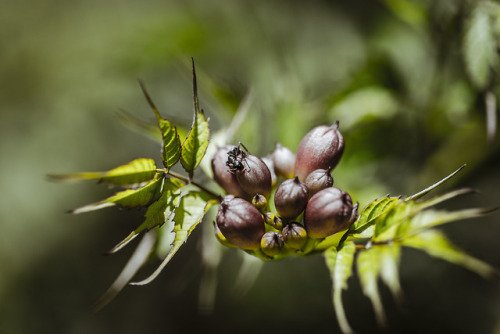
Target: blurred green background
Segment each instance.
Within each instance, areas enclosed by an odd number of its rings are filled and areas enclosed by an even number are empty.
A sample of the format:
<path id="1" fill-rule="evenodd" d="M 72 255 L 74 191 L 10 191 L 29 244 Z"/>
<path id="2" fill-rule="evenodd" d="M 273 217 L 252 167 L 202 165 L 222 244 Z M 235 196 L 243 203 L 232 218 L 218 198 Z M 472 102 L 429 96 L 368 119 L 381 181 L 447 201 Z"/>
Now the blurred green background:
<path id="1" fill-rule="evenodd" d="M 190 125 L 192 112 L 190 56 L 196 59 L 201 104 L 210 118 L 213 131 L 227 126 L 244 96 L 252 92 L 250 110 L 234 140 L 243 142 L 251 151 L 264 155 L 272 150 L 277 140 L 295 150 L 302 136 L 316 124 L 331 124 L 338 119 L 346 140 L 346 153 L 334 173 L 336 185 L 348 191 L 361 206 L 388 193 L 410 195 L 430 185 L 465 163 L 469 166 L 439 191 L 462 186 L 480 189 L 480 194 L 446 203 L 448 208 L 499 205 L 500 168 L 499 137 L 488 139 L 485 95 L 499 97 L 497 38 L 490 52 L 471 42 L 476 40 L 470 22 L 476 22 L 479 37 L 500 35 L 500 15 L 493 3 L 451 0 L 431 1 L 384 0 L 376 1 L 232 1 L 228 0 L 112 1 L 2 0 L 0 15 L 0 185 L 2 190 L 0 212 L 0 333 L 190 333 L 194 332 L 251 333 L 339 332 L 330 298 L 331 284 L 322 258 L 293 259 L 264 264 L 253 286 L 239 286 L 240 252 L 226 250 L 217 271 L 218 281 L 214 304 L 199 304 L 199 290 L 203 269 L 200 251 L 201 227 L 155 282 L 143 287 L 127 287 L 112 303 L 95 315 L 90 308 L 116 277 L 132 252 L 132 247 L 112 256 L 101 256 L 140 223 L 143 211 L 111 209 L 75 217 L 64 211 L 104 198 L 111 191 L 94 183 L 60 184 L 47 181 L 46 174 L 109 169 L 140 157 L 159 158 L 159 144 L 126 128 L 119 118 L 121 110 L 146 123 L 155 119 L 141 94 L 137 80 L 142 79 L 163 115 L 182 126 Z M 413 250 L 403 252 L 400 275 L 406 303 L 398 308 L 383 287 L 382 294 L 392 332 L 421 333 L 500 333 L 500 284 Z M 486 217 L 457 223 L 443 227 L 452 240 L 472 254 L 499 268 L 499 212 Z M 378 332 L 370 302 L 363 297 L 357 279 L 351 279 L 344 297 L 347 315 L 355 330 L 367 333 Z M 143 277 L 152 271 L 157 263 L 153 263 L 139 273 Z"/>

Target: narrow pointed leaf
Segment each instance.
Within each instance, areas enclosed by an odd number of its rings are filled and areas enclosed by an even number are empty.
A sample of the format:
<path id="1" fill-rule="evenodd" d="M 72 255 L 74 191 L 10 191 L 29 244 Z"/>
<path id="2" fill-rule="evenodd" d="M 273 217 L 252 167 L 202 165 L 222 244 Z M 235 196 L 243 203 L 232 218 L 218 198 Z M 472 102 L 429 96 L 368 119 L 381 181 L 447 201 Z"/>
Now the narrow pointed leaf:
<path id="1" fill-rule="evenodd" d="M 153 179 L 157 172 L 155 163 L 153 159 L 140 158 L 106 172 L 84 172 L 67 174 L 53 175 L 48 175 L 52 180 L 63 181 L 88 180 L 95 179 L 99 181 L 121 186 L 133 186 Z"/>
<path id="2" fill-rule="evenodd" d="M 444 234 L 439 231 L 432 229 L 406 238 L 400 243 L 403 245 L 419 249 L 425 251 L 430 255 L 464 267 L 484 277 L 491 277 L 499 275 L 498 271 L 486 263 L 467 254 L 458 248 L 449 241 Z"/>
<path id="3" fill-rule="evenodd" d="M 421 191 L 405 199 L 407 201 L 415 200 L 424 196 L 436 188 L 450 179 L 454 176 L 464 168 L 467 166 L 465 164 L 446 177 L 432 185 Z"/>
<path id="4" fill-rule="evenodd" d="M 355 232 L 355 233 L 359 233 L 365 229 L 369 226 L 373 224 L 375 219 L 389 210 L 401 200 L 397 197 L 391 197 L 387 196 L 381 199 L 376 200 L 368 204 L 363 210 L 358 219 L 352 226 L 351 230 Z"/>
<path id="5" fill-rule="evenodd" d="M 371 301 L 375 312 L 378 324 L 383 327 L 386 326 L 386 319 L 378 287 L 378 277 L 380 273 L 382 260 L 379 248 L 375 246 L 369 249 L 361 251 L 358 256 L 357 261 L 357 267 L 363 292 Z"/>
<path id="6" fill-rule="evenodd" d="M 395 300 L 400 306 L 402 303 L 402 291 L 401 286 L 399 280 L 399 271 L 398 271 L 401 249 L 399 244 L 394 243 L 390 245 L 376 245 L 379 249 L 380 257 L 381 261 L 380 266 L 381 264 L 380 276 L 382 280 L 389 288 Z"/>
<path id="7" fill-rule="evenodd" d="M 158 199 L 160 195 L 163 179 L 159 178 L 143 187 L 138 189 L 128 189 L 120 192 L 102 201 L 84 206 L 70 211 L 73 214 L 78 214 L 97 210 L 117 205 L 118 206 L 131 208 L 134 207 L 146 206 Z"/>
<path id="8" fill-rule="evenodd" d="M 332 299 L 336 315 L 340 328 L 343 333 L 354 333 L 348 322 L 342 302 L 342 290 L 347 288 L 347 282 L 352 273 L 352 267 L 354 259 L 355 249 L 355 245 L 351 242 L 345 242 L 340 250 L 333 247 L 324 252 L 325 261 L 332 280 Z"/>
<path id="9" fill-rule="evenodd" d="M 165 167 L 168 171 L 179 160 L 181 152 L 181 146 L 179 137 L 176 128 L 166 119 L 162 118 L 157 108 L 146 90 L 145 86 L 141 81 L 141 88 L 149 104 L 156 116 L 162 137 L 163 146 L 162 147 L 162 160 Z"/>
<path id="10" fill-rule="evenodd" d="M 145 234 L 127 263 L 119 275 L 110 287 L 96 303 L 93 308 L 96 312 L 100 310 L 115 298 L 137 272 L 146 262 L 154 246 L 156 238 L 156 231 L 151 231 Z"/>
<path id="11" fill-rule="evenodd" d="M 182 145 L 181 156 L 181 164 L 188 173 L 191 179 L 193 175 L 194 169 L 199 165 L 205 154 L 209 141 L 209 136 L 210 132 L 209 127 L 209 120 L 205 118 L 203 110 L 200 110 L 198 101 L 196 77 L 194 66 L 193 63 L 193 84 L 194 106 L 194 116 L 191 128 L 185 140 Z"/>
<path id="12" fill-rule="evenodd" d="M 175 212 L 174 220 L 175 224 L 173 232 L 175 233 L 175 237 L 172 248 L 167 256 L 156 270 L 147 278 L 139 282 L 130 283 L 133 285 L 144 285 L 149 283 L 157 277 L 175 254 L 186 241 L 196 226 L 200 223 L 209 207 L 214 204 L 209 195 L 198 192 L 191 192 L 181 197 L 179 205 Z"/>
<path id="13" fill-rule="evenodd" d="M 182 183 L 175 179 L 168 178 L 164 180 L 162 193 L 158 200 L 151 204 L 148 208 L 145 214 L 145 220 L 132 232 L 128 236 L 109 251 L 109 253 L 115 253 L 123 248 L 142 232 L 164 224 L 169 218 L 171 216 L 178 205 L 180 198 L 180 189 L 183 185 Z"/>

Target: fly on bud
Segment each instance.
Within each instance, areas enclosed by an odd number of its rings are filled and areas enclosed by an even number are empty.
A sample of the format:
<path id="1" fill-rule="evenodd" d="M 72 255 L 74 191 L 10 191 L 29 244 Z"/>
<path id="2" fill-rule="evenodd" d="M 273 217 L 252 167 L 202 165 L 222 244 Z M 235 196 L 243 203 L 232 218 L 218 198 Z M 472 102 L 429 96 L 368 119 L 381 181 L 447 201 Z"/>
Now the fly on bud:
<path id="1" fill-rule="evenodd" d="M 341 231 L 348 229 L 353 220 L 356 211 L 353 206 L 352 200 L 349 194 L 335 187 L 331 187 L 320 191 L 311 197 L 305 210 L 304 219 L 304 224 L 310 237 L 317 238 L 323 238 Z"/>
<path id="2" fill-rule="evenodd" d="M 326 188 L 332 187 L 334 183 L 334 180 L 329 170 L 323 169 L 317 169 L 309 174 L 306 178 L 304 182 L 307 187 L 309 191 L 309 197 L 322 190 Z"/>
<path id="3" fill-rule="evenodd" d="M 212 159 L 211 163 L 214 179 L 228 194 L 232 194 L 238 197 L 248 199 L 251 197 L 247 194 L 246 194 L 239 184 L 237 180 L 236 175 L 228 171 L 228 167 L 226 164 L 228 157 L 227 152 L 235 149 L 237 147 L 228 145 L 228 146 L 219 147 L 216 152 Z"/>
<path id="4" fill-rule="evenodd" d="M 280 217 L 287 219 L 293 219 L 300 215 L 305 208 L 309 197 L 307 186 L 296 177 L 293 179 L 289 179 L 282 182 L 277 189 L 274 198 L 275 207 Z"/>
<path id="5" fill-rule="evenodd" d="M 307 241 L 308 235 L 307 231 L 303 226 L 295 222 L 293 222 L 288 224 L 283 228 L 282 233 L 285 243 L 291 248 L 295 249 L 299 249 L 303 247 Z"/>
<path id="6" fill-rule="evenodd" d="M 304 181 L 309 174 L 315 170 L 320 169 L 326 169 L 331 170 L 337 165 L 344 151 L 344 139 L 338 129 L 339 123 L 338 121 L 331 126 L 319 126 L 314 128 L 304 136 L 299 145 L 296 156 L 295 169 L 295 174 L 298 176 L 300 180 Z"/>
<path id="7" fill-rule="evenodd" d="M 271 231 L 264 234 L 261 240 L 261 248 L 264 253 L 265 254 L 272 257 L 279 254 L 283 246 L 284 242 L 283 236 L 279 233 L 274 231 Z"/>
<path id="8" fill-rule="evenodd" d="M 294 178 L 295 173 L 295 163 L 296 157 L 294 153 L 288 148 L 283 146 L 277 141 L 274 153 L 273 151 L 272 156 L 276 173 L 286 179 Z"/>
<path id="9" fill-rule="evenodd" d="M 227 199 L 223 199 L 219 207 L 216 217 L 216 223 L 223 236 L 231 243 L 243 249 L 250 250 L 257 249 L 260 245 L 261 239 L 265 232 L 264 220 L 259 210 L 247 201 L 241 198 L 234 197 Z"/>

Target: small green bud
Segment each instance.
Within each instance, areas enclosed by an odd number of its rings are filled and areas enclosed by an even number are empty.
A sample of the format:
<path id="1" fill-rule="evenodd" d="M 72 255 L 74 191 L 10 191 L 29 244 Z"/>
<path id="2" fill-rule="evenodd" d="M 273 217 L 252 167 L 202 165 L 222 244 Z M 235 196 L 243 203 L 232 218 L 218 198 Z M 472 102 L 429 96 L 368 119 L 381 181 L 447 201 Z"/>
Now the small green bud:
<path id="1" fill-rule="evenodd" d="M 264 234 L 261 240 L 261 248 L 264 253 L 265 254 L 272 257 L 280 253 L 282 246 L 283 248 L 284 241 L 283 237 L 280 233 L 273 231 L 271 231 Z"/>
<path id="2" fill-rule="evenodd" d="M 300 224 L 295 222 L 291 222 L 284 226 L 282 232 L 283 237 L 286 244 L 291 248 L 295 249 L 299 249 L 303 247 L 306 242 L 308 238 L 307 232 L 305 228 Z"/>
<path id="3" fill-rule="evenodd" d="M 268 208 L 268 204 L 267 200 L 264 196 L 260 194 L 256 194 L 253 198 L 252 200 L 252 204 L 261 212 L 265 212 Z"/>

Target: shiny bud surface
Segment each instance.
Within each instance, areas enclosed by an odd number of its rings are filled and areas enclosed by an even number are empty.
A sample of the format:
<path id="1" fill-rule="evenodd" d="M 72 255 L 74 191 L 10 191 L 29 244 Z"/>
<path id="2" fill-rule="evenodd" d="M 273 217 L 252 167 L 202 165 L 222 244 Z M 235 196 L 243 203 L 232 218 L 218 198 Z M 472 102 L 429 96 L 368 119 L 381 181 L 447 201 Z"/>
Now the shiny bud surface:
<path id="1" fill-rule="evenodd" d="M 244 169 L 236 174 L 236 177 L 241 187 L 245 192 L 253 197 L 254 195 L 258 193 L 268 198 L 271 192 L 272 182 L 271 174 L 269 169 L 262 159 L 252 155 L 247 155 L 243 160 Z"/>
<path id="2" fill-rule="evenodd" d="M 218 148 L 212 159 L 211 164 L 214 179 L 228 194 L 232 194 L 238 197 L 249 199 L 251 197 L 247 194 L 246 194 L 239 184 L 236 175 L 228 171 L 228 167 L 226 166 L 227 156 L 227 152 L 236 146 L 232 146 L 226 145 Z"/>
<path id="3" fill-rule="evenodd" d="M 277 232 L 271 231 L 264 234 L 261 240 L 261 248 L 264 253 L 265 254 L 272 257 L 279 254 L 284 244 L 284 240 L 282 235 Z"/>
<path id="4" fill-rule="evenodd" d="M 334 179 L 331 175 L 329 170 L 321 169 L 317 169 L 310 173 L 306 178 L 304 182 L 307 187 L 309 191 L 309 197 L 312 197 L 316 193 L 326 188 L 332 187 L 334 183 Z"/>
<path id="5" fill-rule="evenodd" d="M 250 250 L 257 249 L 260 245 L 261 239 L 265 232 L 264 220 L 258 209 L 246 200 L 235 197 L 233 198 L 225 199 L 220 203 L 216 218 L 216 222 L 219 229 L 223 236 L 231 243 L 243 249 Z"/>
<path id="6" fill-rule="evenodd" d="M 294 178 L 295 172 L 295 163 L 296 157 L 293 151 L 277 142 L 274 152 L 273 151 L 272 156 L 276 173 L 286 179 Z"/>
<path id="7" fill-rule="evenodd" d="M 293 179 L 289 179 L 282 182 L 277 189 L 274 198 L 274 203 L 279 216 L 286 219 L 293 219 L 300 215 L 305 208 L 306 207 L 309 196 L 308 190 L 305 184 L 296 177 Z"/>
<path id="8" fill-rule="evenodd" d="M 252 205 L 254 205 L 260 212 L 264 212 L 267 211 L 268 207 L 268 203 L 266 198 L 262 195 L 260 194 L 256 194 L 252 199 Z"/>
<path id="9" fill-rule="evenodd" d="M 349 224 L 352 222 L 353 210 L 353 205 L 352 200 L 349 194 L 335 187 L 331 187 L 320 191 L 311 197 L 307 205 L 304 216 L 304 223 L 310 237 L 317 238 L 323 238 L 349 228 Z"/>
<path id="10" fill-rule="evenodd" d="M 305 228 L 301 225 L 295 222 L 293 222 L 288 224 L 283 228 L 282 233 L 285 243 L 291 248 L 295 249 L 299 249 L 303 247 L 306 242 L 308 238 L 308 234 Z"/>
<path id="11" fill-rule="evenodd" d="M 339 124 L 338 120 L 333 126 L 319 126 L 314 128 L 304 136 L 299 145 L 296 156 L 295 169 L 295 173 L 303 182 L 309 174 L 315 170 L 322 169 L 332 170 L 338 163 L 344 151 L 344 139 L 338 129 Z"/>

